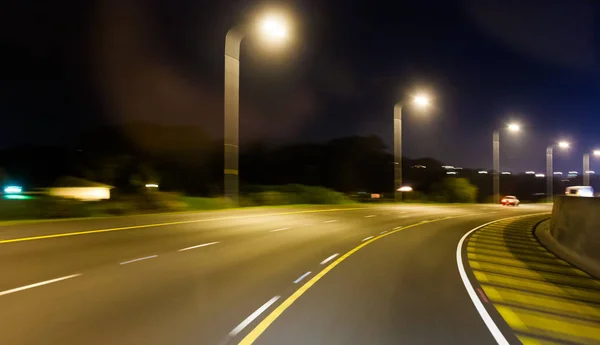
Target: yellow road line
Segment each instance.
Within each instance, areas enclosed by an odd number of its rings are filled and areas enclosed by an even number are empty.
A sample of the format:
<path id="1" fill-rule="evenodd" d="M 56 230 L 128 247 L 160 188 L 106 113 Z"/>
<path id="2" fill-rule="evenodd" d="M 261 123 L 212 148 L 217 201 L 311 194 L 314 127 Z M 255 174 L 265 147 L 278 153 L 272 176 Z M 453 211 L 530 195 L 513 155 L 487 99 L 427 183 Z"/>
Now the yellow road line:
<path id="1" fill-rule="evenodd" d="M 519 243 L 524 244 L 538 244 L 537 240 L 533 238 L 528 238 L 524 237 L 520 238 L 516 238 L 515 236 L 489 235 L 491 234 L 479 234 L 477 233 L 472 235 L 472 239 L 485 239 L 497 241 L 506 241 Z"/>
<path id="2" fill-rule="evenodd" d="M 373 242 L 390 235 L 410 228 L 429 223 L 468 216 L 471 215 L 462 215 L 437 219 L 436 219 L 425 222 L 421 222 L 403 227 L 399 229 L 393 230 L 362 243 L 349 251 L 330 264 L 297 290 L 276 308 L 267 316 L 238 343 L 238 345 L 251 345 L 277 318 L 311 287 L 335 267 L 359 250 Z"/>
<path id="3" fill-rule="evenodd" d="M 498 251 L 505 251 L 517 254 L 534 255 L 538 255 L 543 256 L 549 258 L 555 258 L 555 255 L 546 251 L 534 250 L 519 249 L 509 248 L 503 246 L 477 243 L 469 243 L 468 248 L 478 249 L 482 249 Z"/>
<path id="4" fill-rule="evenodd" d="M 474 239 L 476 240 L 469 240 L 469 243 L 473 243 L 478 244 L 478 243 L 485 244 L 500 246 L 507 248 L 524 249 L 529 250 L 536 249 L 540 251 L 545 248 L 539 245 L 533 245 L 535 244 L 530 245 L 522 244 L 524 245 L 497 241 L 478 239 Z"/>
<path id="5" fill-rule="evenodd" d="M 512 307 L 511 308 L 504 306 L 496 305 L 497 310 L 503 316 L 510 327 L 516 330 L 536 334 L 542 334 L 557 339 L 584 344 L 596 344 L 600 342 L 600 325 L 599 323 L 570 319 L 554 315 L 539 313 Z"/>
<path id="6" fill-rule="evenodd" d="M 594 289 L 600 288 L 600 283 L 594 280 L 583 277 L 567 275 L 562 275 L 557 273 L 543 272 L 538 272 L 530 269 L 526 269 L 495 264 L 485 262 L 481 262 L 473 260 L 469 260 L 470 266 L 474 269 L 479 269 L 484 271 L 502 273 L 514 276 L 523 277 L 541 281 L 555 282 Z"/>
<path id="7" fill-rule="evenodd" d="M 476 279 L 482 284 L 492 284 L 505 287 L 518 289 L 535 293 L 537 292 L 560 297 L 567 297 L 575 299 L 593 302 L 600 303 L 600 295 L 597 290 L 589 289 L 582 289 L 570 286 L 563 285 L 515 277 L 511 277 L 499 274 L 474 270 L 473 272 Z"/>
<path id="8" fill-rule="evenodd" d="M 550 272 L 554 272 L 567 275 L 575 275 L 589 278 L 589 275 L 582 271 L 572 267 L 557 265 L 550 263 L 542 263 L 530 261 L 527 261 L 523 259 L 501 258 L 484 254 L 470 253 L 470 251 L 467 255 L 469 259 L 477 260 L 482 262 L 486 262 L 503 265 L 528 269 L 537 269 Z"/>
<path id="9" fill-rule="evenodd" d="M 472 216 L 472 214 L 454 216 L 431 220 L 426 222 L 422 222 L 406 226 L 380 235 L 374 238 L 362 243 L 334 261 L 297 290 L 268 315 L 237 344 L 240 345 L 252 345 L 260 335 L 287 309 L 301 296 L 311 287 L 330 271 L 354 253 L 373 242 L 390 235 L 416 226 L 434 222 L 468 216 Z M 516 216 L 519 217 L 524 217 L 537 215 L 539 214 L 533 214 L 529 215 Z M 514 216 L 509 218 L 515 218 Z"/>
<path id="10" fill-rule="evenodd" d="M 560 343 L 547 340 L 543 340 L 537 339 L 522 335 L 517 334 L 518 339 L 520 340 L 523 345 L 564 345 L 564 343 Z"/>
<path id="11" fill-rule="evenodd" d="M 528 293 L 517 290 L 500 287 L 495 287 L 488 285 L 482 284 L 483 289 L 488 298 L 493 301 L 515 304 L 524 307 L 539 309 L 549 309 L 555 312 L 565 314 L 600 320 L 600 306 L 595 307 L 589 304 L 562 298 L 549 298 L 546 296 L 534 293 Z"/>
<path id="12" fill-rule="evenodd" d="M 476 233 L 471 237 L 485 239 L 506 241 L 507 240 L 521 242 L 525 242 L 525 244 L 539 244 L 536 238 L 528 236 L 514 235 L 510 234 L 490 233 Z"/>
<path id="13" fill-rule="evenodd" d="M 549 257 L 542 257 L 535 255 L 519 253 L 518 256 L 513 253 L 509 251 L 504 251 L 494 250 L 476 247 L 467 247 L 467 252 L 470 253 L 480 254 L 484 254 L 492 256 L 499 258 L 507 258 L 519 260 L 524 260 L 534 262 L 551 264 L 555 265 L 556 264 L 568 267 L 572 267 L 570 264 L 563 260 L 557 258 Z"/>
<path id="14" fill-rule="evenodd" d="M 236 216 L 202 219 L 149 224 L 130 226 L 113 228 L 90 230 L 66 233 L 62 233 L 29 237 L 0 240 L 0 244 L 20 242 L 38 240 L 56 238 L 82 235 L 121 231 L 154 227 L 188 224 L 206 222 L 226 220 L 233 220 L 265 217 L 283 215 L 288 215 L 314 213 L 320 213 L 327 212 L 363 210 L 368 208 L 360 207 L 362 208 L 348 208 L 336 209 L 314 210 L 297 211 L 252 215 Z"/>

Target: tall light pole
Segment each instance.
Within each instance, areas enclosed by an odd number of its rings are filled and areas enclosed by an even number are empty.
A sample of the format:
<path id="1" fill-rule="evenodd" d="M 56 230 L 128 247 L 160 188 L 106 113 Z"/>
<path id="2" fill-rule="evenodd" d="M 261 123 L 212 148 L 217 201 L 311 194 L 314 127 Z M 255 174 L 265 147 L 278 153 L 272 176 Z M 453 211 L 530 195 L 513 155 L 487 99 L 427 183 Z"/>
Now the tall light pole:
<path id="1" fill-rule="evenodd" d="M 245 26 L 237 26 L 227 31 L 225 42 L 224 87 L 224 191 L 225 197 L 230 198 L 236 205 L 239 200 L 239 97 L 240 53 L 241 43 L 248 30 Z M 259 25 L 259 29 L 261 36 L 268 38 L 274 41 L 283 41 L 287 36 L 287 29 L 285 23 L 281 18 L 273 16 L 269 16 L 262 19 Z"/>
<path id="2" fill-rule="evenodd" d="M 493 186 L 494 202 L 499 204 L 500 200 L 500 148 L 499 150 L 500 144 L 499 139 L 500 133 L 499 129 L 493 132 Z M 520 125 L 515 123 L 511 123 L 506 126 L 507 130 L 511 132 L 516 132 L 520 131 Z"/>
<path id="3" fill-rule="evenodd" d="M 568 149 L 571 145 L 565 141 L 561 141 L 557 144 L 548 146 L 546 150 L 546 172 L 547 186 L 546 190 L 547 196 L 547 202 L 553 202 L 553 179 L 554 181 L 553 174 L 553 150 L 554 146 L 563 149 Z"/>
<path id="4" fill-rule="evenodd" d="M 403 103 L 399 102 L 394 105 L 394 185 L 395 201 L 401 201 L 402 197 L 402 193 L 400 189 L 402 186 L 402 115 Z M 425 95 L 419 95 L 414 97 L 413 101 L 415 105 L 422 108 L 427 107 L 430 103 L 429 98 Z"/>
<path id="5" fill-rule="evenodd" d="M 583 185 L 585 186 L 589 186 L 590 184 L 590 170 L 591 172 L 590 165 L 590 153 L 587 153 L 583 155 Z M 593 150 L 591 153 L 595 156 L 600 156 L 600 150 Z"/>

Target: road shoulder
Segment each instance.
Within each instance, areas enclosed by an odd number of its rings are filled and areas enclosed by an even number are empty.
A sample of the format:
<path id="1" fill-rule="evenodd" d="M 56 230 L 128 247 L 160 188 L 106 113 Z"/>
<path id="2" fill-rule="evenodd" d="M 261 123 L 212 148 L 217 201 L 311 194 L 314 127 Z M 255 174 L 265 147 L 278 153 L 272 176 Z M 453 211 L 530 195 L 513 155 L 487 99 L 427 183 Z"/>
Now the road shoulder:
<path id="1" fill-rule="evenodd" d="M 509 327 L 522 344 L 600 344 L 600 281 L 558 257 L 541 245 L 533 233 L 535 227 L 548 216 L 533 216 L 522 218 L 503 220 L 483 227 L 471 233 L 466 242 L 465 251 L 467 266 L 473 278 L 472 282 L 482 304 L 493 310 L 491 314 L 500 329 L 505 330 L 505 325 Z M 509 339 L 513 335 L 504 333 Z"/>

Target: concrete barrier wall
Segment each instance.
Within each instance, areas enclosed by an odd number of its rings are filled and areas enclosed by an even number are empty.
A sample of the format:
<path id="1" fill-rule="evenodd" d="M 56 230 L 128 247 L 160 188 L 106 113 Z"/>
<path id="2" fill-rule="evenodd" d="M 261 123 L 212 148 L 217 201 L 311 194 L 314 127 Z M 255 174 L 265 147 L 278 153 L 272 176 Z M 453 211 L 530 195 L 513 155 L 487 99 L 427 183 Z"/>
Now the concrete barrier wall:
<path id="1" fill-rule="evenodd" d="M 560 256 L 569 261 L 589 272 L 595 275 L 600 275 L 600 198 L 587 198 L 579 197 L 557 196 L 554 202 L 549 232 L 551 242 L 550 247 L 557 246 L 556 250 Z"/>

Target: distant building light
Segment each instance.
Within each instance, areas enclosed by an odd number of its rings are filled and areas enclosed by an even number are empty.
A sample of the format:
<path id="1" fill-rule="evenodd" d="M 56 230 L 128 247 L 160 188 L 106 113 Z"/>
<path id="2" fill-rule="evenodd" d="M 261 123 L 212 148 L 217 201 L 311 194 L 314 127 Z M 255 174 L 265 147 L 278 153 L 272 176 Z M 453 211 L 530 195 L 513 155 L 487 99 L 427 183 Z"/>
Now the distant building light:
<path id="1" fill-rule="evenodd" d="M 160 186 L 157 184 L 146 184 L 145 187 L 148 188 L 157 188 Z"/>
<path id="2" fill-rule="evenodd" d="M 443 166 L 442 167 L 442 168 L 447 169 L 454 169 L 454 166 L 449 165 L 445 165 Z"/>
<path id="3" fill-rule="evenodd" d="M 372 193 L 371 196 L 372 199 L 377 199 L 381 198 L 381 195 L 377 193 Z"/>
<path id="4" fill-rule="evenodd" d="M 508 172 L 503 172 L 501 174 L 505 175 L 509 175 L 512 173 Z"/>
<path id="5" fill-rule="evenodd" d="M 7 199 L 18 200 L 30 199 L 33 197 L 29 196 L 20 194 L 8 194 L 3 196 L 5 197 L 3 198 Z"/>
<path id="6" fill-rule="evenodd" d="M 481 170 L 477 172 L 480 174 L 488 174 L 488 172 L 484 170 Z"/>
<path id="7" fill-rule="evenodd" d="M 570 171 L 567 173 L 571 174 L 575 174 L 576 175 L 579 173 L 576 171 Z"/>
<path id="8" fill-rule="evenodd" d="M 449 171 L 445 174 L 454 175 L 456 175 L 458 173 L 454 171 Z"/>
<path id="9" fill-rule="evenodd" d="M 595 174 L 595 171 L 589 170 L 584 173 L 588 174 Z"/>
<path id="10" fill-rule="evenodd" d="M 552 174 L 557 175 L 561 175 L 564 173 L 560 172 L 555 172 Z"/>
<path id="11" fill-rule="evenodd" d="M 456 167 L 453 169 L 457 170 L 461 170 L 464 168 L 460 167 Z"/>
<path id="12" fill-rule="evenodd" d="M 427 167 L 424 165 L 413 165 L 412 168 L 422 169 L 426 169 Z"/>
<path id="13" fill-rule="evenodd" d="M 9 194 L 18 194 L 22 192 L 22 187 L 20 186 L 16 186 L 12 185 L 10 186 L 6 186 L 4 189 L 4 193 Z"/>
<path id="14" fill-rule="evenodd" d="M 535 172 L 533 171 L 526 171 L 525 174 L 534 175 L 535 175 Z"/>
<path id="15" fill-rule="evenodd" d="M 409 192 L 413 191 L 413 188 L 409 186 L 403 186 L 399 188 L 398 191 L 403 192 Z"/>
<path id="16" fill-rule="evenodd" d="M 535 174 L 535 177 L 545 177 L 545 174 L 537 173 L 539 174 Z"/>

